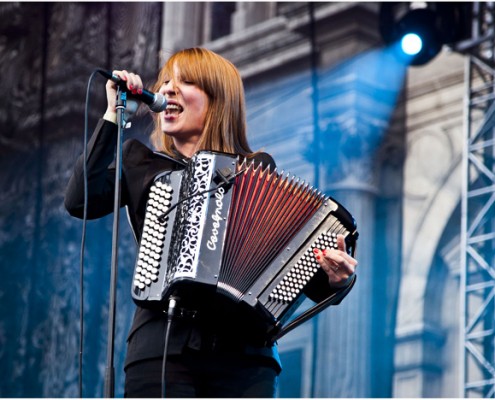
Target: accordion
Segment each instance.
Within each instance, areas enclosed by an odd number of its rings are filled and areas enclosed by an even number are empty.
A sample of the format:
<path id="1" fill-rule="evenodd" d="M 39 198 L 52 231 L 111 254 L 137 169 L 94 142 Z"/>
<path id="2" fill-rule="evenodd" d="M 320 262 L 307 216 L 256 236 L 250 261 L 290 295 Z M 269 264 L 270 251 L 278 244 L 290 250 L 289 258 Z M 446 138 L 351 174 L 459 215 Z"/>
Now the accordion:
<path id="1" fill-rule="evenodd" d="M 348 252 L 354 254 L 358 234 L 353 217 L 343 206 L 297 178 L 245 160 L 241 161 L 233 155 L 208 151 L 201 151 L 195 154 L 184 170 L 163 172 L 154 178 L 146 206 L 144 225 L 133 276 L 132 299 L 141 307 L 165 309 L 171 296 L 182 298 L 191 295 L 205 300 L 215 298 L 214 305 L 221 304 L 237 313 L 243 312 L 266 332 L 267 337 L 277 339 L 328 305 L 339 300 L 339 294 L 334 295 L 313 307 L 294 324 L 288 321 L 306 297 L 304 291 L 314 279 L 327 279 L 314 258 L 313 248 L 336 248 L 336 235 L 344 235 Z"/>

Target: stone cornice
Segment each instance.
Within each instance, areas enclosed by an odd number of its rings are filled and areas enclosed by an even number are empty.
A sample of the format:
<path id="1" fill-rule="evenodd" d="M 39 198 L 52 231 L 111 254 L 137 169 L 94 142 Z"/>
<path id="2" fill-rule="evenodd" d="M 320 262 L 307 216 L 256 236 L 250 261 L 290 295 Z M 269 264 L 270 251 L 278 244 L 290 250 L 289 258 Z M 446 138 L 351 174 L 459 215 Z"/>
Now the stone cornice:
<path id="1" fill-rule="evenodd" d="M 311 47 L 308 35 L 310 20 L 308 13 L 302 11 L 294 15 L 288 16 L 281 15 L 250 27 L 246 29 L 204 44 L 203 46 L 223 55 L 235 64 L 239 70 L 243 78 L 248 78 L 284 65 L 290 62 L 306 58 L 310 55 Z M 341 27 L 338 37 L 334 37 L 330 40 L 340 40 L 343 36 L 347 36 L 350 30 L 355 30 L 355 26 L 348 26 L 343 14 L 348 14 L 358 9 L 362 10 L 366 13 L 373 12 L 373 6 L 365 3 L 330 3 L 316 6 L 315 17 L 318 27 L 328 24 Z"/>

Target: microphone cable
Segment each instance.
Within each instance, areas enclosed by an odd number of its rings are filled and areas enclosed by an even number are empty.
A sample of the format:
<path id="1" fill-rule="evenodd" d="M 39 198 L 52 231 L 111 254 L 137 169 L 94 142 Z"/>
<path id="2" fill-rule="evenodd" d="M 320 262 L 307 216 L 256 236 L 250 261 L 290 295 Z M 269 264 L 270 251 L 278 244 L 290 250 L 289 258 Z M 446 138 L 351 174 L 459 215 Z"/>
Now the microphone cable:
<path id="1" fill-rule="evenodd" d="M 83 214 L 82 231 L 79 261 L 79 270 L 80 292 L 79 300 L 80 304 L 79 323 L 80 331 L 78 359 L 78 386 L 79 398 L 83 398 L 83 361 L 84 339 L 84 257 L 86 238 L 87 219 L 88 197 L 87 159 L 88 124 L 90 89 L 95 75 L 100 71 L 94 70 L 89 78 L 86 93 L 84 116 L 83 161 L 83 187 L 84 193 Z"/>
<path id="2" fill-rule="evenodd" d="M 165 334 L 164 341 L 164 349 L 162 362 L 161 391 L 162 398 L 166 398 L 166 367 L 168 348 L 170 334 L 172 323 L 174 318 L 177 301 L 175 297 L 170 297 L 169 302 L 167 313 L 167 318 Z"/>

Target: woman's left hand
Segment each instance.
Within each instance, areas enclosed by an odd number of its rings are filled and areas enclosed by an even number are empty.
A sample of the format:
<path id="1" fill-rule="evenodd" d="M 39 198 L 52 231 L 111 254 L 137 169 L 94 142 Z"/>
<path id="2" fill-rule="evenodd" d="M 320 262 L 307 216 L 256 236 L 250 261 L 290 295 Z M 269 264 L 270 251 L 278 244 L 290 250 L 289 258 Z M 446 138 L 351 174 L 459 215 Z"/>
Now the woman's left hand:
<path id="1" fill-rule="evenodd" d="M 358 264 L 357 260 L 355 259 L 346 252 L 346 247 L 344 235 L 337 235 L 337 243 L 338 249 L 314 249 L 314 253 L 317 261 L 321 267 L 326 273 L 328 275 L 330 287 L 339 288 L 347 285 L 350 277 L 353 275 Z"/>

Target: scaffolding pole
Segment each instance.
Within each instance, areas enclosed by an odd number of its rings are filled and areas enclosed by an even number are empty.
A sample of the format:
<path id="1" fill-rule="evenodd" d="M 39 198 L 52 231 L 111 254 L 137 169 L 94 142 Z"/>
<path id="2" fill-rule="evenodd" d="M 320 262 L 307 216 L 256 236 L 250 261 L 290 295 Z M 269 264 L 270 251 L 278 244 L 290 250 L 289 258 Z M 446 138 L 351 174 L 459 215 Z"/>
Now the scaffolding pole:
<path id="1" fill-rule="evenodd" d="M 495 397 L 495 135 L 495 78 L 494 3 L 490 2 L 473 2 L 471 38 L 455 46 L 454 50 L 466 55 L 465 83 L 466 81 L 463 162 L 461 241 L 461 266 L 460 289 L 461 293 L 460 332 L 461 355 L 460 366 L 460 397 L 472 397 L 491 398 Z"/>

